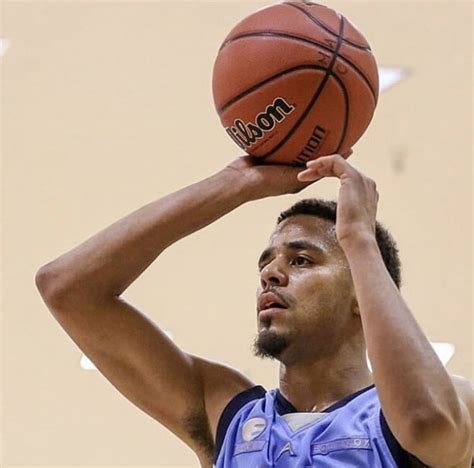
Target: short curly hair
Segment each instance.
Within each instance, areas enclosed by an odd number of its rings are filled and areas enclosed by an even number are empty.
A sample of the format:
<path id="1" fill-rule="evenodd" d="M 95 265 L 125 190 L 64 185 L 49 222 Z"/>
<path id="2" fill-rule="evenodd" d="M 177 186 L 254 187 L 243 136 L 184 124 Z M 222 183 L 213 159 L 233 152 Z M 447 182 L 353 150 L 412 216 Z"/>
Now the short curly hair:
<path id="1" fill-rule="evenodd" d="M 389 231 L 380 223 L 376 220 L 376 240 L 382 256 L 385 265 L 390 275 L 399 290 L 401 286 L 401 264 L 399 256 L 399 251 L 395 241 Z M 337 202 L 312 198 L 314 199 L 304 199 L 299 201 L 286 210 L 281 212 L 277 220 L 277 225 L 289 217 L 300 214 L 314 215 L 320 218 L 332 221 L 336 224 L 337 208 Z"/>

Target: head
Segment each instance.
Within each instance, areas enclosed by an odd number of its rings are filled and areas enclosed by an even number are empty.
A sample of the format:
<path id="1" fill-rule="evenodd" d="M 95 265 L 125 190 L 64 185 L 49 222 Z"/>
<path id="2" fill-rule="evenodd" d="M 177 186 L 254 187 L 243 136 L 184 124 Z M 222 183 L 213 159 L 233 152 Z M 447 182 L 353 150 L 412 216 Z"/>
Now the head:
<path id="1" fill-rule="evenodd" d="M 365 352 L 365 346 L 359 308 L 348 262 L 337 240 L 335 227 L 337 208 L 336 202 L 313 199 L 302 200 L 280 214 L 275 228 L 259 260 L 260 282 L 257 292 L 257 305 L 261 293 L 268 291 L 275 293 L 288 307 L 265 313 L 260 312 L 257 318 L 258 330 L 254 345 L 254 354 L 261 357 L 275 358 L 285 363 L 319 360 L 337 354 L 343 344 L 352 343 Z M 400 262 L 396 245 L 391 235 L 381 224 L 376 222 L 376 239 L 385 264 L 396 286 L 400 288 Z"/>

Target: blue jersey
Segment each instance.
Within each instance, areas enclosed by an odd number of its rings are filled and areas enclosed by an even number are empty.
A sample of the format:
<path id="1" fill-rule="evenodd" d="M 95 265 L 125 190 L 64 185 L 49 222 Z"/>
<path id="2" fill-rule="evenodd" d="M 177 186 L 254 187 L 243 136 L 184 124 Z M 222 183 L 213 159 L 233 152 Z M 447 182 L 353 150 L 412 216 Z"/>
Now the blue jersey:
<path id="1" fill-rule="evenodd" d="M 410 466 L 409 455 L 399 444 L 391 432 L 383 415 L 375 385 L 371 385 L 350 395 L 334 404 L 322 412 L 298 412 L 288 400 L 276 389 L 267 391 L 261 386 L 256 386 L 237 395 L 228 404 L 220 417 L 216 437 L 217 453 L 214 461 L 216 468 L 304 468 L 308 467 L 329 468 L 354 467 L 361 468 L 398 468 Z"/>

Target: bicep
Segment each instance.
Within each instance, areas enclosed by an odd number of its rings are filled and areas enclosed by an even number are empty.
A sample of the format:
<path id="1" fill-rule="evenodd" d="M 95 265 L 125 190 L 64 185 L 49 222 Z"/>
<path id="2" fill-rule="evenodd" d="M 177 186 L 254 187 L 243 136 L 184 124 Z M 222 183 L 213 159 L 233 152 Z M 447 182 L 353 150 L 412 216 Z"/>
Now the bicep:
<path id="1" fill-rule="evenodd" d="M 53 315 L 70 337 L 114 387 L 130 401 L 175 434 L 196 452 L 209 452 L 215 440 L 215 434 L 219 417 L 225 406 L 235 394 L 252 386 L 251 382 L 234 369 L 187 353 L 180 349 L 151 319 L 120 297 L 105 298 L 94 302 L 82 301 L 77 297 L 72 297 L 58 307 L 50 307 Z"/>
<path id="2" fill-rule="evenodd" d="M 203 383 L 193 358 L 182 350 L 151 320 L 137 309 L 117 296 L 93 302 L 82 302 L 78 299 L 69 301 L 63 308 L 51 309 L 54 316 L 70 337 L 112 385 L 134 404 L 169 429 L 192 448 L 196 450 L 196 442 L 193 438 L 196 431 L 192 428 L 198 425 L 210 436 L 205 408 Z"/>

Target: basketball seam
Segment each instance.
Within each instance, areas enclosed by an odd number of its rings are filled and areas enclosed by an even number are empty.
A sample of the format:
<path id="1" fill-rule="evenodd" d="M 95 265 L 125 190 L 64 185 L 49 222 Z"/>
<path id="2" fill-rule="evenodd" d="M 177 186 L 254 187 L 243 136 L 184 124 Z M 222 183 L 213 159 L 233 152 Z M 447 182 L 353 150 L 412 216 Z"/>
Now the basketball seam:
<path id="1" fill-rule="evenodd" d="M 258 31 L 260 32 L 244 33 L 226 41 L 225 46 L 236 40 L 244 39 L 250 37 L 268 36 L 273 37 L 279 37 L 302 42 L 320 47 L 322 49 L 334 54 L 348 65 L 352 67 L 355 72 L 365 81 L 373 97 L 375 102 L 377 102 L 377 95 L 368 79 L 362 71 L 350 60 L 343 55 L 339 54 L 334 50 L 324 44 L 318 42 L 313 39 L 310 39 L 304 36 L 298 36 L 291 34 L 275 31 Z"/>
<path id="2" fill-rule="evenodd" d="M 267 153 L 259 157 L 259 160 L 263 160 L 266 159 L 273 154 L 284 145 L 297 129 L 307 116 L 311 109 L 314 105 L 322 92 L 328 80 L 332 73 L 332 67 L 336 59 L 337 53 L 342 43 L 342 36 L 344 29 L 344 19 L 342 16 L 340 19 L 340 34 L 338 38 L 334 53 L 333 59 L 329 66 L 326 70 L 326 74 L 319 86 L 313 98 L 303 113 L 295 124 L 280 142 L 271 150 Z"/>
<path id="3" fill-rule="evenodd" d="M 328 68 L 313 64 L 307 64 L 305 65 L 300 65 L 289 68 L 279 72 L 276 74 L 269 77 L 262 81 L 247 89 L 224 104 L 218 111 L 219 116 L 231 106 L 240 100 L 253 92 L 262 86 L 270 82 L 278 79 L 288 74 L 301 70 L 326 70 Z"/>
<path id="4" fill-rule="evenodd" d="M 296 4 L 290 2 L 286 2 L 282 4 L 295 8 L 298 10 L 310 19 L 316 24 L 326 31 L 334 36 L 338 37 L 338 33 L 334 31 L 328 26 L 303 8 Z M 371 51 L 371 47 L 365 47 L 351 41 L 351 40 L 345 38 L 341 38 L 343 42 L 355 48 L 361 49 L 366 51 L 367 50 Z"/>
<path id="5" fill-rule="evenodd" d="M 349 98 L 347 90 L 345 86 L 342 81 L 336 74 L 331 72 L 331 75 L 341 87 L 342 89 L 344 100 L 344 104 L 345 112 L 343 129 L 341 138 L 339 143 L 334 153 L 339 153 L 342 146 L 346 137 L 348 125 L 349 115 Z"/>

